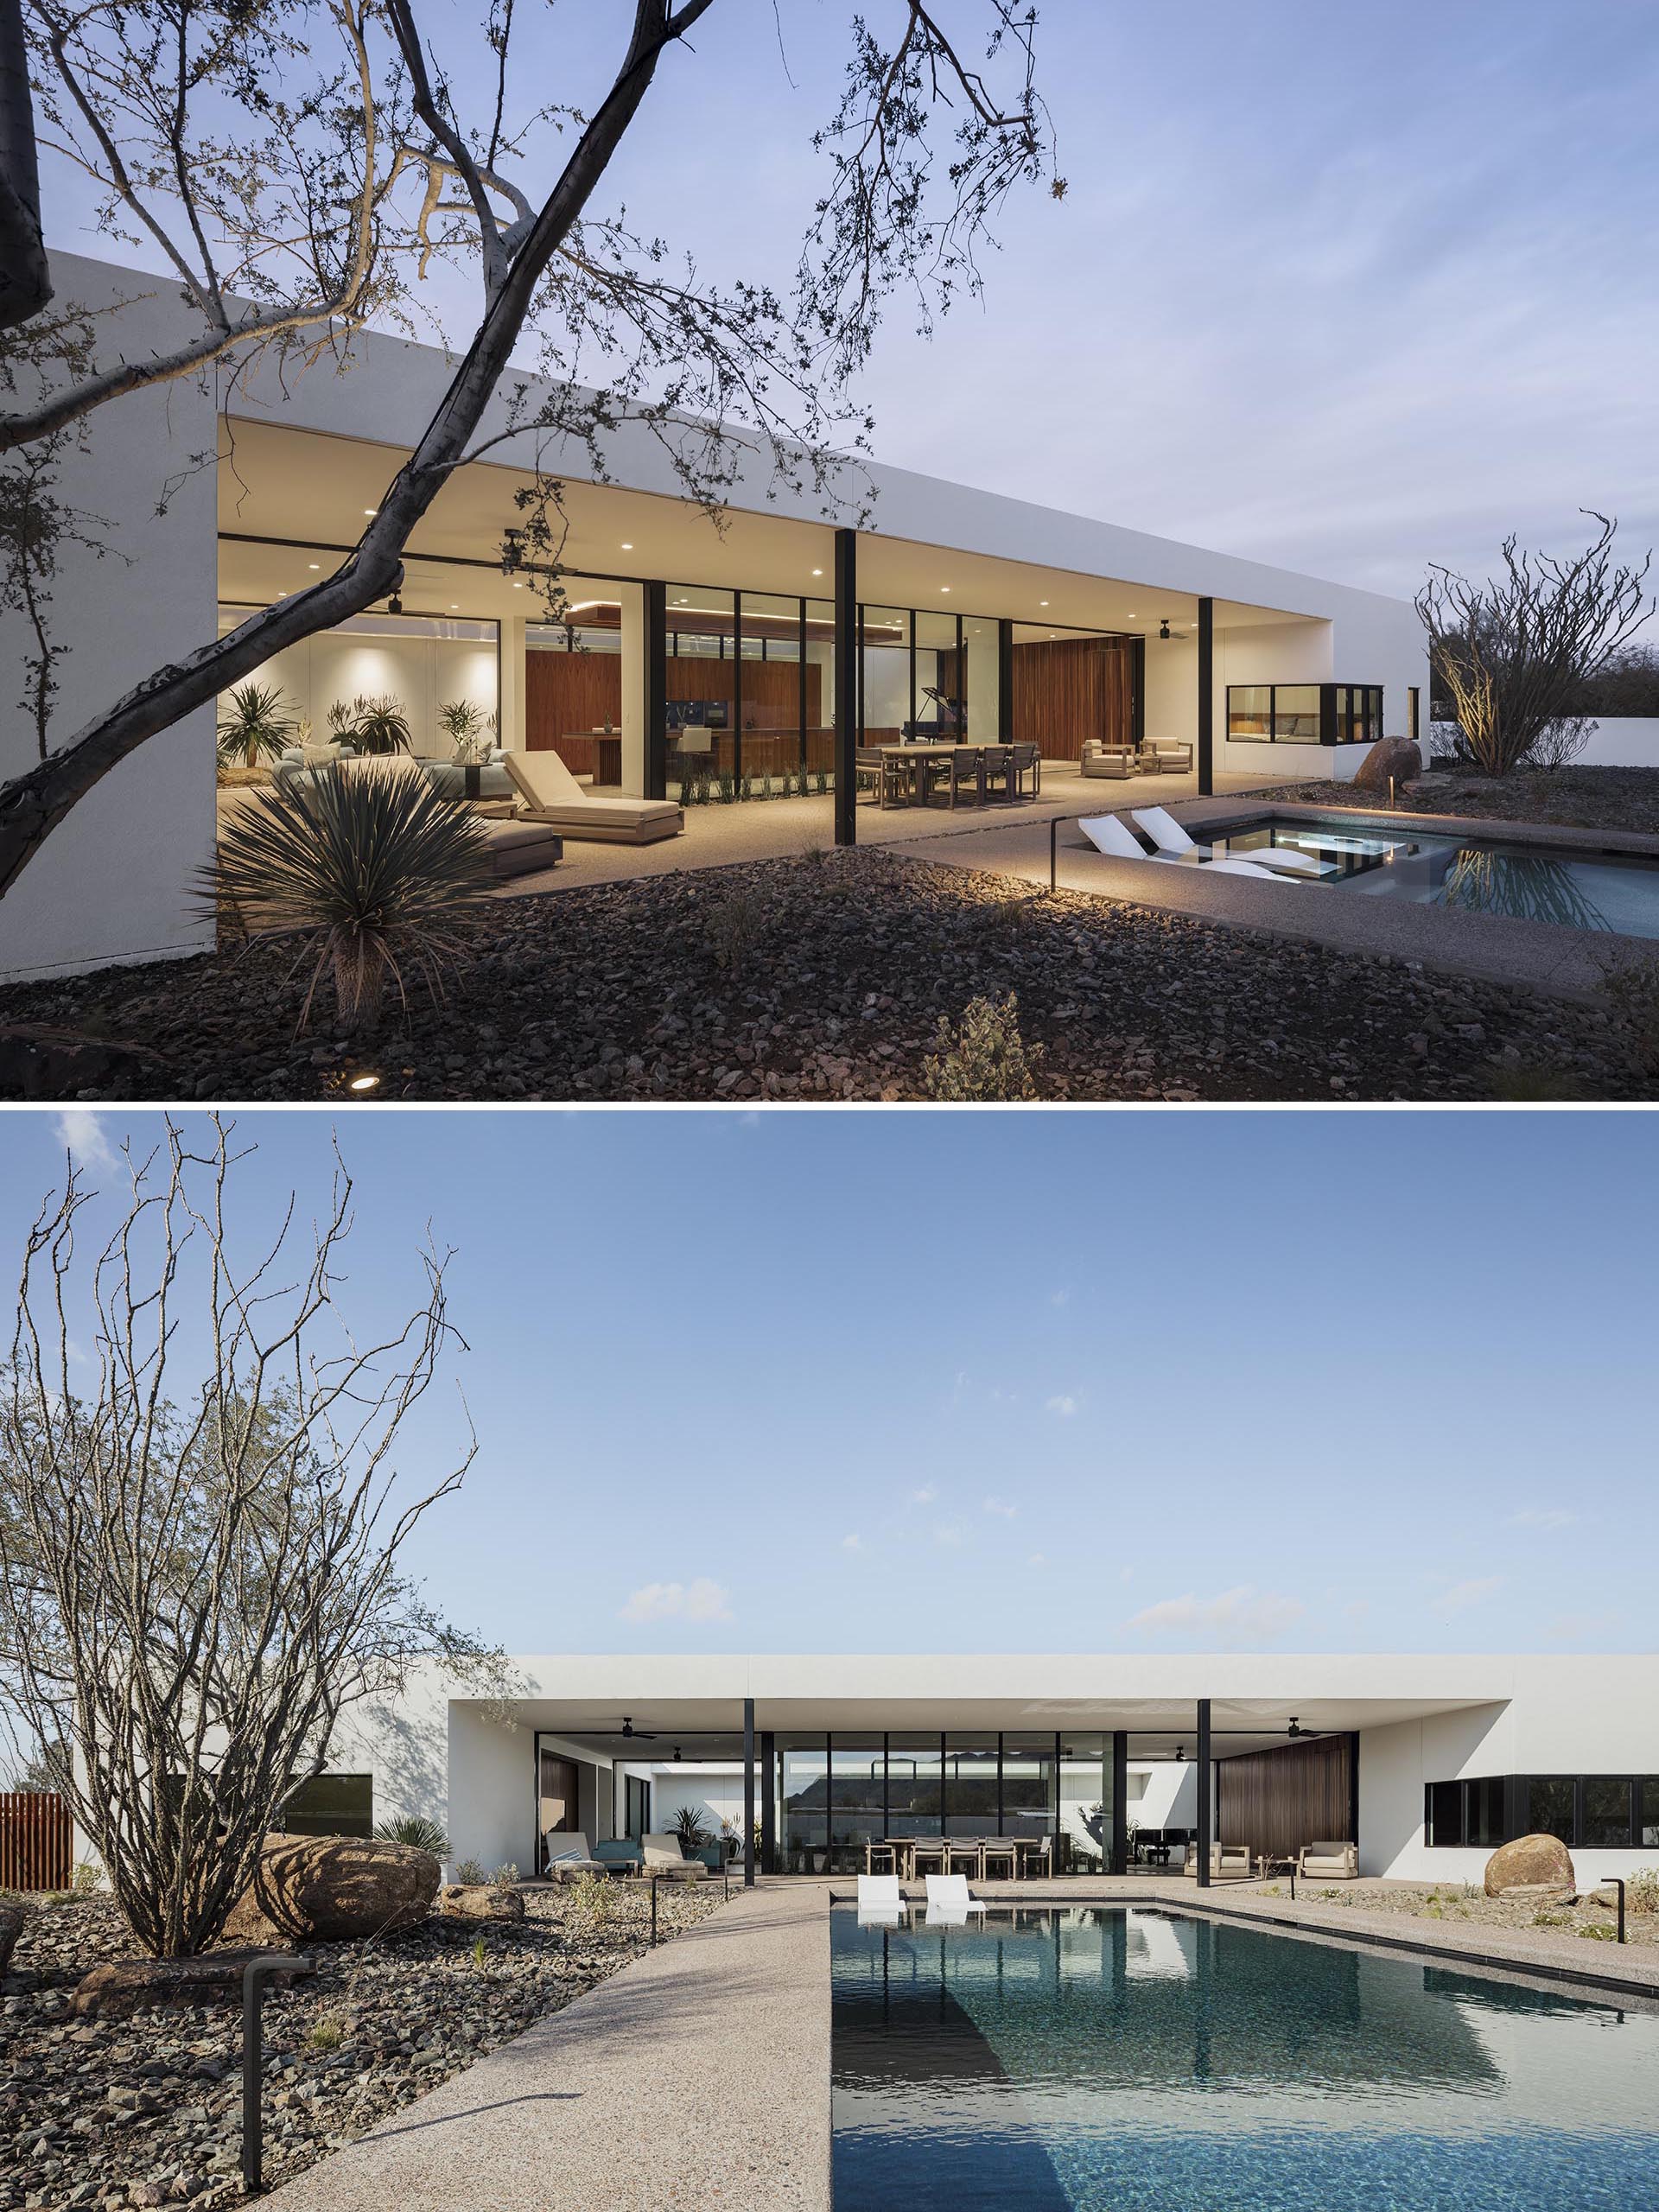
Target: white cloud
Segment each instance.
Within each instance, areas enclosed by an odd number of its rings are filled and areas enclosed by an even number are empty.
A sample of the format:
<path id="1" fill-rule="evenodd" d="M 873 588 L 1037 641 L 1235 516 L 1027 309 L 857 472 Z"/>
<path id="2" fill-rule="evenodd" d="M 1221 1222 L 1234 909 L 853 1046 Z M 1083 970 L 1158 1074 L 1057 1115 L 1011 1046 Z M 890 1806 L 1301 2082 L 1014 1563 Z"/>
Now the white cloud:
<path id="1" fill-rule="evenodd" d="M 1577 1521 L 1578 1516 L 1569 1510 L 1529 1507 L 1522 1509 L 1508 1516 L 1507 1525 L 1543 1530 L 1559 1529 L 1573 1524 Z"/>
<path id="2" fill-rule="evenodd" d="M 1027 1565 L 1034 1568 L 1044 1568 L 1048 1563 L 1046 1555 L 1040 1552 L 1033 1552 L 1027 1558 Z"/>
<path id="3" fill-rule="evenodd" d="M 856 1533 L 851 1533 L 842 1538 L 842 1548 L 849 1551 L 857 1551 L 862 1548 L 862 1538 Z"/>
<path id="4" fill-rule="evenodd" d="M 100 1116 L 88 1108 L 69 1108 L 58 1114 L 54 1125 L 58 1143 L 69 1153 L 77 1167 L 114 1166 L 116 1158 L 105 1135 Z"/>
<path id="5" fill-rule="evenodd" d="M 1062 1288 L 1051 1293 L 1049 1301 L 1054 1307 L 1062 1307 L 1068 1302 L 1070 1295 L 1069 1290 Z"/>
<path id="6" fill-rule="evenodd" d="M 1468 1578 L 1452 1584 L 1440 1593 L 1437 1603 L 1440 1609 L 1448 1614 L 1466 1609 L 1484 1601 L 1500 1586 L 1503 1578 L 1497 1575 L 1482 1578 Z"/>
<path id="7" fill-rule="evenodd" d="M 1131 1617 L 1128 1625 L 1146 1635 L 1159 1636 L 1197 1633 L 1219 1639 L 1255 1644 L 1275 1641 L 1306 1612 L 1302 1601 L 1279 1594 L 1256 1592 L 1251 1585 L 1242 1585 L 1212 1598 L 1201 1599 L 1192 1593 L 1156 1602 Z"/>
<path id="8" fill-rule="evenodd" d="M 967 1541 L 966 1531 L 957 1523 L 942 1523 L 935 1526 L 932 1533 L 935 1542 L 944 1548 L 953 1548 L 962 1546 Z"/>
<path id="9" fill-rule="evenodd" d="M 677 1581 L 650 1583 L 632 1592 L 619 1617 L 635 1623 L 678 1618 L 695 1624 L 732 1619 L 728 1590 L 709 1578 L 698 1576 L 686 1584 Z"/>
<path id="10" fill-rule="evenodd" d="M 984 1498 L 982 1509 L 985 1514 L 1011 1520 L 1017 1516 L 1019 1509 L 1016 1505 L 1000 1499 L 993 1496 L 988 1496 Z"/>
<path id="11" fill-rule="evenodd" d="M 1547 1624 L 1546 1633 L 1552 1642 L 1565 1643 L 1580 1643 L 1604 1637 L 1620 1624 L 1621 1616 L 1616 1611 L 1564 1613 L 1553 1617 Z"/>
<path id="12" fill-rule="evenodd" d="M 911 1503 L 918 1505 L 927 1505 L 936 1501 L 938 1496 L 938 1486 L 928 1484 L 917 1489 L 911 1493 Z"/>
<path id="13" fill-rule="evenodd" d="M 1078 1400 L 1074 1395 L 1061 1394 L 1049 1397 L 1046 1402 L 1046 1410 L 1062 1418 L 1073 1416 L 1078 1409 Z"/>

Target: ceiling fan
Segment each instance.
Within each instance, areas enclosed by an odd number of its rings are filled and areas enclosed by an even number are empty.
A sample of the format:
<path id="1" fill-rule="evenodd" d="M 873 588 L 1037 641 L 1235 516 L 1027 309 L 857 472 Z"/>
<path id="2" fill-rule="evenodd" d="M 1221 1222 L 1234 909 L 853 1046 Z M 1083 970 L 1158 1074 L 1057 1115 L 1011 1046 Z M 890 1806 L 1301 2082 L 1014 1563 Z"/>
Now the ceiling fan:
<path id="1" fill-rule="evenodd" d="M 635 1729 L 631 1717 L 624 1716 L 620 1732 L 624 1739 L 636 1739 L 645 1741 L 656 1739 L 655 1732 L 639 1731 Z"/>
<path id="2" fill-rule="evenodd" d="M 1187 631 L 1172 627 L 1170 618 L 1161 618 L 1158 634 L 1160 641 L 1181 641 L 1192 633 Z"/>

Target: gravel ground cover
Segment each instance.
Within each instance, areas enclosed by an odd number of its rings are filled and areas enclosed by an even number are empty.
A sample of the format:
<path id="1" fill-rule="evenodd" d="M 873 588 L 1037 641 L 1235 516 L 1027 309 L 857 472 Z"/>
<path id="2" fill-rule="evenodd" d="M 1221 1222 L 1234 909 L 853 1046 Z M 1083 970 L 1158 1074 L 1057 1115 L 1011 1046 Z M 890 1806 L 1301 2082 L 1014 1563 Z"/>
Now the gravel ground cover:
<path id="1" fill-rule="evenodd" d="M 497 903 L 441 1007 L 411 988 L 409 1012 L 355 1042 L 329 1033 L 293 1034 L 300 991 L 289 950 L 267 942 L 243 953 L 114 971 L 0 994 L 0 1096 L 309 1101 L 346 1096 L 354 1076 L 377 1074 L 376 1100 L 887 1100 L 922 1098 L 941 1016 L 956 1024 L 971 998 L 1015 994 L 1024 1041 L 1040 1047 L 1039 1095 L 1055 1100 L 1487 1100 L 1512 1097 L 1650 1098 L 1656 1087 L 1625 1028 L 1601 1008 L 1357 957 L 1077 893 L 1051 897 L 1014 878 L 941 868 L 868 848 L 664 876 Z M 77 1050 L 35 1039 L 69 1035 L 127 1041 L 137 1051 Z"/>
<path id="2" fill-rule="evenodd" d="M 0 2212 L 167 2206 L 219 2207 L 240 2202 L 240 2005 L 153 2007 L 126 2019 L 78 2019 L 69 2009 L 74 1983 L 97 1963 L 139 1955 L 115 1907 L 107 1901 L 73 1899 L 33 1912 L 14 1953 L 0 2012 Z M 268 2186 L 289 2177 L 642 1955 L 649 1944 L 650 1903 L 645 1885 L 607 1884 L 611 1916 L 597 1924 L 571 1890 L 528 1890 L 523 1923 L 431 1919 L 420 1929 L 366 1943 L 308 1943 L 318 1973 L 265 2000 L 265 2171 Z M 719 1885 L 661 1887 L 658 1927 L 671 1936 L 709 1916 L 722 1901 Z"/>
<path id="3" fill-rule="evenodd" d="M 1449 1884 L 1421 1886 L 1363 1881 L 1338 1885 L 1300 1884 L 1297 1898 L 1446 1923 L 1464 1923 L 1523 1932 L 1541 1929 L 1579 1936 L 1587 1942 L 1612 1942 L 1617 1929 L 1611 1905 L 1592 1902 L 1595 1891 L 1586 1891 L 1572 1905 L 1488 1897 L 1479 1886 Z M 1659 1950 L 1659 1913 L 1627 1912 L 1626 1943 Z M 1270 1883 L 1260 1885 L 1262 1895 L 1288 1895 L 1287 1884 Z"/>
<path id="4" fill-rule="evenodd" d="M 1386 793 L 1357 790 L 1353 784 L 1313 782 L 1283 785 L 1255 796 L 1319 806 L 1431 813 L 1659 835 L 1659 768 L 1585 767 L 1530 773 L 1517 772 L 1500 779 L 1457 772 L 1433 772 L 1404 787 L 1392 805 Z"/>

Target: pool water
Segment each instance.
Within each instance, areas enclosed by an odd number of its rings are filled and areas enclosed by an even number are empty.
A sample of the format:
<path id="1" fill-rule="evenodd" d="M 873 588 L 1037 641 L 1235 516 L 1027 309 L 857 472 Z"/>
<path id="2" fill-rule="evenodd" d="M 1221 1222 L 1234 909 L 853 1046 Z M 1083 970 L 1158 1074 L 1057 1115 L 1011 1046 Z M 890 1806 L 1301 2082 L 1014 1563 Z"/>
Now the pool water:
<path id="1" fill-rule="evenodd" d="M 1319 884 L 1353 893 L 1552 924 L 1580 930 L 1659 938 L 1659 861 L 1617 855 L 1471 841 L 1442 833 L 1423 834 L 1367 824 L 1363 819 L 1297 820 L 1274 817 L 1212 836 L 1215 853 L 1244 859 L 1268 846 L 1301 850 L 1324 864 Z"/>
<path id="2" fill-rule="evenodd" d="M 1452 1970 L 1405 1956 L 1160 1910 L 1107 1907 L 993 1913 L 967 1926 L 861 1927 L 853 1910 L 832 1911 L 834 2212 L 1640 2212 L 1659 2206 L 1659 2007 Z"/>

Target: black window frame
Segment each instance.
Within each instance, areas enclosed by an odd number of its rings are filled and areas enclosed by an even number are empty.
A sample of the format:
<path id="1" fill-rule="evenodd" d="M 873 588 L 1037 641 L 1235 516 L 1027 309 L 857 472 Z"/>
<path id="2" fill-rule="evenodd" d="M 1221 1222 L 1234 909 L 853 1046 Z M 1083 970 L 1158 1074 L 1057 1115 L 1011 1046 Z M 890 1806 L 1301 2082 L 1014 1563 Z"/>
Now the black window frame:
<path id="1" fill-rule="evenodd" d="M 1380 684 L 1312 681 L 1304 678 L 1283 683 L 1227 684 L 1225 708 L 1227 742 L 1240 744 L 1304 743 L 1308 741 L 1278 737 L 1275 726 L 1278 718 L 1277 695 L 1280 690 L 1319 690 L 1319 745 L 1333 747 L 1346 744 L 1369 744 L 1382 737 L 1384 723 L 1385 687 Z M 1268 728 L 1266 735 L 1236 736 L 1232 735 L 1233 697 L 1236 691 L 1264 690 L 1268 692 Z M 1354 737 L 1354 698 L 1360 694 L 1367 694 L 1374 703 L 1370 716 L 1373 735 Z"/>
<path id="2" fill-rule="evenodd" d="M 1640 1842 L 1643 1782 L 1659 1788 L 1659 1778 L 1623 1772 L 1591 1774 L 1543 1771 L 1517 1775 L 1425 1782 L 1423 1828 L 1427 1848 L 1465 1847 L 1487 1849 L 1539 1829 L 1540 1809 L 1535 1812 L 1532 1792 L 1539 1783 L 1570 1789 L 1569 1834 L 1560 1839 L 1570 1850 L 1631 1850 L 1645 1848 Z M 1586 1796 L 1592 1785 L 1610 1784 L 1624 1791 L 1627 1812 L 1624 1841 L 1589 1840 Z M 1476 1840 L 1471 1836 L 1471 1807 L 1476 1793 L 1498 1791 L 1502 1805 L 1501 1834 Z"/>

